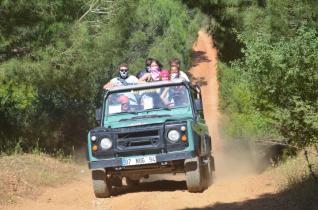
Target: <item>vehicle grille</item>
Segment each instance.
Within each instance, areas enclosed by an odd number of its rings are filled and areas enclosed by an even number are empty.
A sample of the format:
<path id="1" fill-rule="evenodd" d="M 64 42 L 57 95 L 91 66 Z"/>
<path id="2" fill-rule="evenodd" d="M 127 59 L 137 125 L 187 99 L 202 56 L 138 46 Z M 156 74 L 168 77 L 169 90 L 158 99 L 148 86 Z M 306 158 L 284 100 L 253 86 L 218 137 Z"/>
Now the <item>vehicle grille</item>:
<path id="1" fill-rule="evenodd" d="M 129 133 L 119 133 L 118 135 L 118 139 L 133 138 L 140 138 L 146 136 L 157 136 L 159 135 L 158 130 L 152 130 L 148 131 L 137 132 Z"/>
<path id="2" fill-rule="evenodd" d="M 142 154 L 143 152 L 154 151 L 158 150 L 159 151 L 164 148 L 164 144 L 162 139 L 161 138 L 163 131 L 163 127 L 161 126 L 148 127 L 147 125 L 147 127 L 131 129 L 123 129 L 119 130 L 116 133 L 117 144 L 116 148 L 118 153 L 132 152 L 138 154 Z"/>
<path id="3" fill-rule="evenodd" d="M 118 148 L 119 149 L 127 149 L 132 148 L 130 149 L 135 149 L 139 147 L 153 147 L 158 145 L 160 140 L 160 135 L 158 130 L 151 130 L 153 131 L 148 131 L 129 133 L 122 133 L 118 134 L 117 142 Z"/>

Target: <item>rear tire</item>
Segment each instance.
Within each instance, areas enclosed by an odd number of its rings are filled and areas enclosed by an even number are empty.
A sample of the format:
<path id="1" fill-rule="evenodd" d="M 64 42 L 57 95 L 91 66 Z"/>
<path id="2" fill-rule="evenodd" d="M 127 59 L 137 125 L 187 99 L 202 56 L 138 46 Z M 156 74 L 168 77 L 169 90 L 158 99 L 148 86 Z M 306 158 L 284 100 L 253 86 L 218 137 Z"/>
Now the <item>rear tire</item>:
<path id="1" fill-rule="evenodd" d="M 140 180 L 138 179 L 139 180 L 134 180 L 126 177 L 126 182 L 127 186 L 138 186 L 140 184 Z"/>
<path id="2" fill-rule="evenodd" d="M 204 182 L 204 189 L 206 189 L 210 186 L 212 185 L 213 181 L 214 162 L 213 156 L 212 158 L 211 156 L 206 160 L 205 165 L 203 165 Z"/>
<path id="3" fill-rule="evenodd" d="M 185 162 L 185 169 L 186 181 L 187 187 L 189 192 L 202 192 L 203 190 L 203 180 L 202 165 L 201 161 L 199 157 L 194 157 L 196 158 L 186 159 Z"/>
<path id="4" fill-rule="evenodd" d="M 95 197 L 100 198 L 107 198 L 111 196 L 111 186 L 104 170 L 93 170 L 92 172 L 92 176 L 93 186 Z"/>

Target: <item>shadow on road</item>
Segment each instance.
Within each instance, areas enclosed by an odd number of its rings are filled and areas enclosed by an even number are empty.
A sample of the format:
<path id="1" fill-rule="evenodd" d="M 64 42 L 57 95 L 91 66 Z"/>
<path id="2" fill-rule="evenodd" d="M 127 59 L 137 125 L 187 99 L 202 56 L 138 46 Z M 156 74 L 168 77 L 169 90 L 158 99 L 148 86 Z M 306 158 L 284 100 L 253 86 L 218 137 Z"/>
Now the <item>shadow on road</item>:
<path id="1" fill-rule="evenodd" d="M 206 53 L 207 52 L 201 51 L 192 51 L 192 68 L 197 66 L 202 63 L 207 63 L 211 62 L 211 60 Z M 200 86 L 206 86 L 208 84 L 205 77 L 195 77 L 193 74 L 193 73 L 188 72 L 188 73 L 192 79 L 193 83 L 194 83 Z"/>
<path id="2" fill-rule="evenodd" d="M 290 188 L 281 192 L 273 194 L 265 194 L 257 198 L 253 199 L 246 200 L 241 202 L 223 203 L 218 203 L 204 207 L 200 208 L 187 208 L 182 210 L 283 210 L 318 210 L 318 185 L 312 179 L 308 178 L 308 179 L 300 183 L 290 186 Z"/>
<path id="3" fill-rule="evenodd" d="M 209 59 L 206 53 L 207 52 L 201 51 L 192 51 L 192 56 L 191 54 L 192 60 L 192 67 L 194 67 L 200 64 L 201 63 L 206 63 L 211 62 L 211 59 Z"/>
<path id="4" fill-rule="evenodd" d="M 139 185 L 135 186 L 122 187 L 114 188 L 113 191 L 113 196 L 117 196 L 129 193 L 140 192 L 145 192 L 164 191 L 185 191 L 187 190 L 186 183 L 185 181 L 177 181 L 165 180 L 161 180 L 159 181 L 140 183 Z"/>
<path id="5" fill-rule="evenodd" d="M 193 83 L 200 86 L 200 87 L 205 86 L 209 85 L 208 84 L 208 83 L 204 77 L 194 77 L 193 74 L 189 73 L 188 73 L 192 79 L 192 83 Z"/>

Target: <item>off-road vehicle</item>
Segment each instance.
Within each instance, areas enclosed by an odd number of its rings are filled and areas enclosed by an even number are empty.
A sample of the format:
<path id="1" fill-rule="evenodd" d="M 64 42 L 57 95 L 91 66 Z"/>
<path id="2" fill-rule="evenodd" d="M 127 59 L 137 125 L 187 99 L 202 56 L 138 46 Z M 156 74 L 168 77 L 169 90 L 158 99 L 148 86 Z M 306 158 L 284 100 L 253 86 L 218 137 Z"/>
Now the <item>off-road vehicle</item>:
<path id="1" fill-rule="evenodd" d="M 201 98 L 200 88 L 184 81 L 161 81 L 113 88 L 105 93 L 103 100 L 103 108 L 96 110 L 96 118 L 101 126 L 93 129 L 88 134 L 88 164 L 92 172 L 92 178 L 95 197 L 110 197 L 115 186 L 121 186 L 124 179 L 127 185 L 138 185 L 141 178 L 154 174 L 174 173 L 185 173 L 187 187 L 189 192 L 201 192 L 211 184 L 214 167 L 214 159 L 211 152 L 211 138 L 208 133 L 208 129 L 204 119 Z"/>

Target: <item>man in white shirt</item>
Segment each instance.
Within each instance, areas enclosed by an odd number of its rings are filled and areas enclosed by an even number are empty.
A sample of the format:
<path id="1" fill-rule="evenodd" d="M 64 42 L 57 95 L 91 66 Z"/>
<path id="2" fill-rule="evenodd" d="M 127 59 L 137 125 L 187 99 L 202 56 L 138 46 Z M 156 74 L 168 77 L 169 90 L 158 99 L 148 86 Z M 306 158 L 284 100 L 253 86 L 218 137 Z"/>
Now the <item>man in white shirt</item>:
<path id="1" fill-rule="evenodd" d="M 134 76 L 133 75 L 129 75 L 129 69 L 127 64 L 124 63 L 120 65 L 118 69 L 119 72 L 118 77 L 116 77 L 112 79 L 106 84 L 102 88 L 106 90 L 109 89 L 113 87 L 119 86 L 123 86 L 134 85 L 138 83 L 138 79 Z M 135 105 L 138 103 L 134 94 L 129 92 L 127 92 L 123 94 L 125 95 L 129 98 L 130 102 L 130 104 Z"/>
<path id="2" fill-rule="evenodd" d="M 118 76 L 112 79 L 106 84 L 103 87 L 103 89 L 107 89 L 118 86 L 122 86 L 133 85 L 138 83 L 138 79 L 134 76 L 133 75 L 129 75 L 129 69 L 127 64 L 124 63 L 119 66 L 118 71 L 119 71 Z"/>

